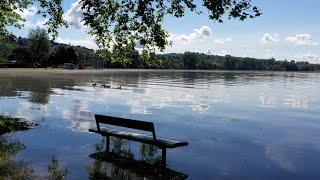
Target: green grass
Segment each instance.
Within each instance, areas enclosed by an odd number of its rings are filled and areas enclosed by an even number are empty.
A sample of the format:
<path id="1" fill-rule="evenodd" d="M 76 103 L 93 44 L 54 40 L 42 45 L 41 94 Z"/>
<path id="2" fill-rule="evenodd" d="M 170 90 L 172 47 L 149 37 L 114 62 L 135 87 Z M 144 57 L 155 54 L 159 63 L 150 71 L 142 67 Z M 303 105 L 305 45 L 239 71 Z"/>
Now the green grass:
<path id="1" fill-rule="evenodd" d="M 3 134 L 12 132 L 17 131 L 21 131 L 30 129 L 31 125 L 26 122 L 22 120 L 17 118 L 13 118 L 4 116 L 0 116 L 0 135 L 4 135 Z"/>

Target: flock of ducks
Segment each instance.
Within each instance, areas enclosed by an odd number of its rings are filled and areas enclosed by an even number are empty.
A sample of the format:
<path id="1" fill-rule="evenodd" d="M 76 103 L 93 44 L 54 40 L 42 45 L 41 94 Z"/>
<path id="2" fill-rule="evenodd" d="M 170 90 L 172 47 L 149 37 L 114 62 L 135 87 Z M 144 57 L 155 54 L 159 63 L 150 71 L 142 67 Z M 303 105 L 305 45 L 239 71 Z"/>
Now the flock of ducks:
<path id="1" fill-rule="evenodd" d="M 101 87 L 106 88 L 111 88 L 111 85 L 101 84 Z M 121 85 L 115 88 L 116 89 L 122 89 Z M 97 86 L 97 83 L 93 83 L 92 86 L 95 87 Z"/>

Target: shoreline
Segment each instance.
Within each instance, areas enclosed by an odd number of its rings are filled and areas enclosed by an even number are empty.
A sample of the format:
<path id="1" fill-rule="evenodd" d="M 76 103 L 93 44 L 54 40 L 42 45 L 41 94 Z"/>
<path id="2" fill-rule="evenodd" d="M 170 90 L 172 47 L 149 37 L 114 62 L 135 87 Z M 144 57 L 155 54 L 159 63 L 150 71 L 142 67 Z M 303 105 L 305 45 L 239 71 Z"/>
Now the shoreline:
<path id="1" fill-rule="evenodd" d="M 0 74 L 3 73 L 40 73 L 61 74 L 97 74 L 102 73 L 123 72 L 187 72 L 196 73 L 200 72 L 205 73 L 205 72 L 228 73 L 262 73 L 260 72 L 269 73 L 306 73 L 319 74 L 320 72 L 314 71 L 274 71 L 252 70 L 206 70 L 198 69 L 194 70 L 188 69 L 130 69 L 120 68 L 98 69 L 82 69 L 70 70 L 62 69 L 56 68 L 58 69 L 46 68 L 35 68 L 37 69 L 31 68 L 0 68 Z"/>

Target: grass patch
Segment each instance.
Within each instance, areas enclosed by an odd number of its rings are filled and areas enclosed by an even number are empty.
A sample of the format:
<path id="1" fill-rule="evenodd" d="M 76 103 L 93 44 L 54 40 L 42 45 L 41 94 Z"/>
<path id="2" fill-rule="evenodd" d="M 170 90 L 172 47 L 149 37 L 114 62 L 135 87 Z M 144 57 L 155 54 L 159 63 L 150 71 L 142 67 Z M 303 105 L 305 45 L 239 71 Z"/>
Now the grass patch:
<path id="1" fill-rule="evenodd" d="M 0 116 L 0 135 L 1 135 L 12 132 L 18 131 L 22 131 L 30 129 L 33 125 L 21 119 L 17 118 L 13 118 L 5 116 Z"/>
<path id="2" fill-rule="evenodd" d="M 7 136 L 1 136 L 4 134 L 13 132 L 17 131 L 21 131 L 28 130 L 35 125 L 28 123 L 22 119 L 9 117 L 0 115 L 0 180 L 5 179 L 22 179 L 34 179 L 35 175 L 34 171 L 28 167 L 26 163 L 23 160 L 19 161 L 15 160 L 14 158 L 18 153 L 26 148 L 19 140 L 15 140 L 7 139 Z"/>

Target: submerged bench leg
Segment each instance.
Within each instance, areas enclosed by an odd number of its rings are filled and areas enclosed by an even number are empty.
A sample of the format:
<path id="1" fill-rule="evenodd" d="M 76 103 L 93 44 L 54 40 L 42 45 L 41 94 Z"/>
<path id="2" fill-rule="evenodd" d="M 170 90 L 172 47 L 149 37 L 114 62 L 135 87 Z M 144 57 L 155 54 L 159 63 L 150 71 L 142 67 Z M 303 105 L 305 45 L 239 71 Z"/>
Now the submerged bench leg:
<path id="1" fill-rule="evenodd" d="M 166 148 L 163 148 L 162 151 L 162 156 L 161 169 L 162 173 L 165 173 L 166 169 Z"/>
<path id="2" fill-rule="evenodd" d="M 106 136 L 106 152 L 110 152 L 110 136 Z"/>

